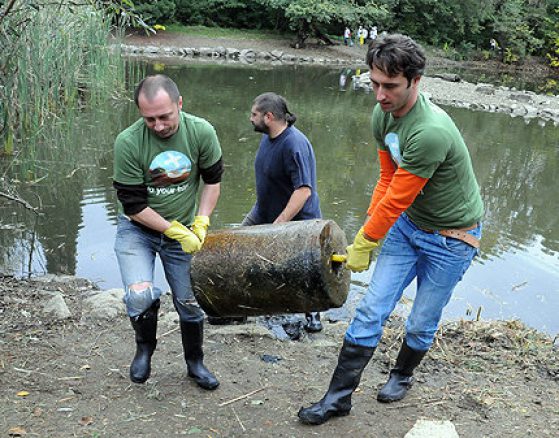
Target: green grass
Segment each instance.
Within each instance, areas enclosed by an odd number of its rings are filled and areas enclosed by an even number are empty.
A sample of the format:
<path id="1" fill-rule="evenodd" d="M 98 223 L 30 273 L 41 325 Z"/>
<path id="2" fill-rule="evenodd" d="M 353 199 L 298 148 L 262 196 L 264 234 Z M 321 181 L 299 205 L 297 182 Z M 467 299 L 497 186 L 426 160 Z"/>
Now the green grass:
<path id="1" fill-rule="evenodd" d="M 239 29 L 201 26 L 186 26 L 178 24 L 166 25 L 166 30 L 162 32 L 175 32 L 197 37 L 222 38 L 244 40 L 266 40 L 289 39 L 293 38 L 293 35 L 266 30 L 244 29 Z"/>

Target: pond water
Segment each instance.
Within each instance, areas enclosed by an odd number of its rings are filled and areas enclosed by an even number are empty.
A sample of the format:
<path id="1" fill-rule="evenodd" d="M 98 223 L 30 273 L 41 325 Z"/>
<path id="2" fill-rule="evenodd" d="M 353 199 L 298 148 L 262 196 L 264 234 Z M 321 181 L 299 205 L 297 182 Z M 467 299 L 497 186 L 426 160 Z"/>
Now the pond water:
<path id="1" fill-rule="evenodd" d="M 177 81 L 183 95 L 185 110 L 208 119 L 216 128 L 223 148 L 226 171 L 222 184 L 222 195 L 212 219 L 213 229 L 238 225 L 255 200 L 253 162 L 259 139 L 248 120 L 253 97 L 265 91 L 277 91 L 290 101 L 291 110 L 298 115 L 297 126 L 311 139 L 317 158 L 319 193 L 324 217 L 335 220 L 351 239 L 361 225 L 379 171 L 369 121 L 374 99 L 372 95 L 352 89 L 351 78 L 340 90 L 340 71 L 316 66 L 256 66 L 203 64 L 174 65 L 146 64 L 147 72 L 163 71 Z M 482 252 L 457 288 L 452 300 L 445 310 L 445 318 L 520 319 L 529 325 L 554 335 L 559 331 L 559 232 L 556 176 L 559 169 L 559 128 L 507 116 L 452 108 L 444 108 L 452 115 L 469 146 L 486 208 Z M 80 115 L 70 128 L 61 124 L 65 139 L 44 147 L 33 158 L 30 182 L 19 191 L 32 205 L 41 205 L 45 215 L 38 216 L 12 204 L 0 205 L 0 272 L 16 275 L 63 273 L 89 278 L 105 289 L 121 286 L 116 260 L 112 249 L 115 231 L 116 197 L 111 185 L 112 163 L 112 143 L 116 134 L 139 117 L 132 101 L 123 98 Z M 371 270 L 352 276 L 352 294 L 361 296 L 371 275 Z M 3 162 L 3 173 L 12 172 L 8 162 Z M 414 285 L 405 293 L 413 298 Z M 159 269 L 160 286 L 166 288 Z"/>

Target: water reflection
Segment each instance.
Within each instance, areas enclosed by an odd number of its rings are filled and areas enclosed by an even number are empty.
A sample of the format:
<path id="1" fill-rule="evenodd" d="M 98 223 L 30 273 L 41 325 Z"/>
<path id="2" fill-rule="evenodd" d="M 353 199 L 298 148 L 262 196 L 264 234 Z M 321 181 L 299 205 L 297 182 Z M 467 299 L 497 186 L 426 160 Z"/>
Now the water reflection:
<path id="1" fill-rule="evenodd" d="M 256 68 L 249 66 L 188 65 L 166 67 L 165 72 L 177 82 L 183 94 L 185 110 L 210 120 L 217 130 L 222 143 L 226 168 L 221 199 L 212 221 L 212 228 L 238 225 L 255 200 L 253 162 L 259 139 L 248 120 L 252 98 L 265 91 L 275 91 L 285 96 L 298 117 L 297 125 L 307 134 L 315 149 L 322 209 L 325 217 L 334 219 L 351 239 L 362 223 L 378 170 L 370 129 L 370 114 L 374 98 L 350 86 L 351 71 L 341 91 L 341 72 L 320 67 L 291 67 Z M 559 332 L 559 322 L 555 315 L 559 302 L 559 233 L 557 219 L 557 198 L 554 192 L 554 177 L 559 169 L 559 130 L 552 126 L 541 126 L 501 114 L 491 114 L 447 107 L 469 145 L 486 207 L 486 214 L 482 254 L 458 287 L 445 316 L 474 318 L 479 306 L 483 306 L 481 316 L 487 318 L 519 317 L 530 325 L 554 333 Z M 43 204 L 45 215 L 38 217 L 12 205 L 1 204 L 0 243 L 0 268 L 2 272 L 17 274 L 49 272 L 75 274 L 97 281 L 103 288 L 120 287 L 120 277 L 112 250 L 115 228 L 115 194 L 111 187 L 112 143 L 117 133 L 138 118 L 133 102 L 123 101 L 80 116 L 65 140 L 46 148 L 35 162 L 35 183 L 24 186 L 22 195 L 36 205 Z M 371 271 L 354 275 L 353 292 L 362 293 Z M 2 167 L 11 168 L 6 161 Z"/>

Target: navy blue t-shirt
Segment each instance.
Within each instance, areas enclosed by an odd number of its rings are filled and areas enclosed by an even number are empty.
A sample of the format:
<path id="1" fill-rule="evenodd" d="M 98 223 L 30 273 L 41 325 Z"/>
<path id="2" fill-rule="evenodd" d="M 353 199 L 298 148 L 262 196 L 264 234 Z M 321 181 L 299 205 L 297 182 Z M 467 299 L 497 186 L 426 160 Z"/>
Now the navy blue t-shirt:
<path id="1" fill-rule="evenodd" d="M 303 220 L 320 218 L 321 214 L 318 195 L 316 189 L 317 185 L 316 174 L 316 162 L 312 146 L 306 136 L 292 125 L 275 138 L 271 140 L 268 135 L 263 135 L 256 155 L 255 166 L 257 200 L 255 207 L 251 213 L 256 223 L 272 223 L 284 209 L 294 191 L 303 186 L 311 188 L 311 195 L 301 210 L 292 220 Z"/>

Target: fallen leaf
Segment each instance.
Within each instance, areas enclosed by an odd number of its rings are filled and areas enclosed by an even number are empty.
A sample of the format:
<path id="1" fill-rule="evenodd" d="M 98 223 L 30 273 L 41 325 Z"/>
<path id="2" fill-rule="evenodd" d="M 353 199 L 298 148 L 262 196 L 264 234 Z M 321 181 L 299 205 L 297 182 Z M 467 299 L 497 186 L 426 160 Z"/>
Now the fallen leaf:
<path id="1" fill-rule="evenodd" d="M 22 397 L 28 396 L 30 393 L 28 391 L 22 390 L 23 391 L 19 391 L 16 395 Z"/>
<path id="2" fill-rule="evenodd" d="M 27 434 L 27 431 L 21 427 L 17 426 L 19 427 L 14 427 L 10 428 L 8 432 L 9 436 L 22 436 Z"/>
<path id="3" fill-rule="evenodd" d="M 94 421 L 93 417 L 89 416 L 84 416 L 79 420 L 79 424 L 83 426 L 87 426 L 92 424 Z"/>

